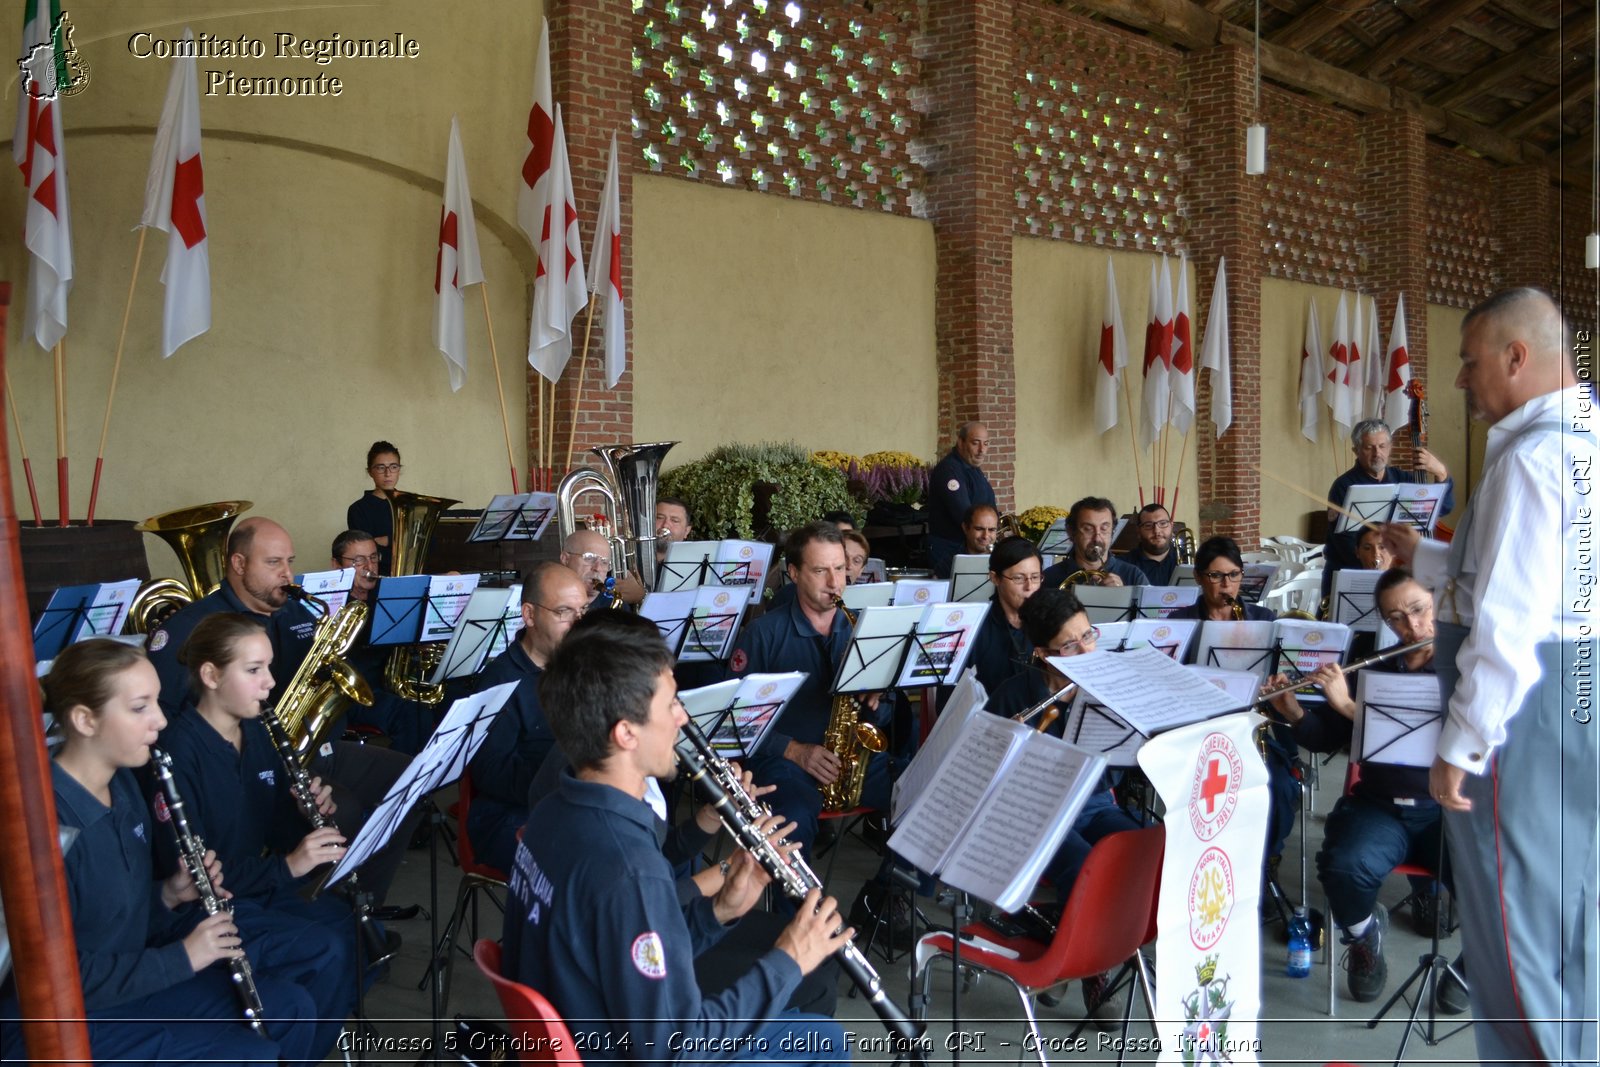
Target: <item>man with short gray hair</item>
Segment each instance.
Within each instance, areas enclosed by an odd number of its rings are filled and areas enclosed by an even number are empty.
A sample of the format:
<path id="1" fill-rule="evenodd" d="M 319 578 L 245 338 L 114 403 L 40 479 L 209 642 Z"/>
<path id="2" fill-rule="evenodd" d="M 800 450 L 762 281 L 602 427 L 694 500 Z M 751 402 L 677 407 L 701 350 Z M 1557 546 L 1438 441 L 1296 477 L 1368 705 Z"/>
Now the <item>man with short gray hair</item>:
<path id="1" fill-rule="evenodd" d="M 1383 420 L 1374 418 L 1359 421 L 1350 432 L 1355 464 L 1332 483 L 1327 498 L 1331 504 L 1344 507 L 1350 487 L 1386 484 L 1410 484 L 1423 481 L 1422 473 L 1430 475 L 1433 481 L 1446 483 L 1449 487 L 1441 502 L 1441 514 L 1454 510 L 1453 484 L 1444 464 L 1426 448 L 1417 448 L 1416 454 L 1419 471 L 1403 470 L 1389 465 L 1392 437 L 1390 428 Z M 1325 549 L 1322 594 L 1326 599 L 1332 587 L 1333 575 L 1340 569 L 1362 567 L 1356 554 L 1356 533 L 1335 533 L 1340 514 L 1331 507 L 1328 511 L 1329 526 Z"/>

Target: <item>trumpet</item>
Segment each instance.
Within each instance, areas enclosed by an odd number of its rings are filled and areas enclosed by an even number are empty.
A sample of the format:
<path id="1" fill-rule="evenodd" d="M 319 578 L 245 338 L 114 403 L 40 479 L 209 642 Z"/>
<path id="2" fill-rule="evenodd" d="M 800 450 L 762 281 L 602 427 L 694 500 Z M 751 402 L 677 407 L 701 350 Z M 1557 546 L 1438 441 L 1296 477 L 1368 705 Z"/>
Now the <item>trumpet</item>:
<path id="1" fill-rule="evenodd" d="M 1405 645 L 1397 646 L 1375 653 L 1353 663 L 1339 667 L 1341 674 L 1346 675 L 1367 667 L 1433 645 L 1434 637 L 1429 637 Z M 1257 699 L 1258 703 L 1267 702 L 1277 697 L 1306 685 L 1305 676 L 1273 689 L 1258 694 Z"/>
<path id="2" fill-rule="evenodd" d="M 822 888 L 822 882 L 797 852 L 786 857 L 758 826 L 771 812 L 747 792 L 728 762 L 718 755 L 700 728 L 691 720 L 682 727 L 688 746 L 680 742 L 676 752 L 689 778 L 700 786 L 725 827 L 739 845 L 750 853 L 789 898 L 802 901 L 810 890 Z M 884 991 L 882 980 L 859 948 L 851 940 L 837 951 L 840 964 L 889 1031 L 897 1037 L 902 1050 L 915 1047 L 922 1039 L 922 1028 L 906 1016 Z"/>

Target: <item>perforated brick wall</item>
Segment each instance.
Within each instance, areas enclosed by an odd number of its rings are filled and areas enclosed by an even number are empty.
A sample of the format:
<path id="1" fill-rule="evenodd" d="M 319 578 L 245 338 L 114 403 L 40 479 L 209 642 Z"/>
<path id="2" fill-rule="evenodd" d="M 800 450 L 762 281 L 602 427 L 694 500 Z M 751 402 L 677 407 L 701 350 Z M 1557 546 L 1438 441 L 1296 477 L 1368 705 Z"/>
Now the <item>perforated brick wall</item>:
<path id="1" fill-rule="evenodd" d="M 1430 145 L 1428 163 L 1427 228 L 1428 297 L 1431 302 L 1459 308 L 1470 307 L 1490 295 L 1504 283 L 1493 193 L 1497 167 L 1459 152 Z M 1538 206 L 1529 208 L 1537 218 Z M 1503 227 L 1508 220 L 1502 217 L 1498 224 Z"/>
<path id="2" fill-rule="evenodd" d="M 1261 90 L 1262 116 L 1268 127 L 1268 167 L 1261 188 L 1260 206 L 1264 216 L 1261 250 L 1270 276 L 1322 285 L 1354 289 L 1362 287 L 1364 240 L 1361 215 L 1364 200 L 1360 177 L 1360 121 L 1348 113 L 1265 84 Z"/>

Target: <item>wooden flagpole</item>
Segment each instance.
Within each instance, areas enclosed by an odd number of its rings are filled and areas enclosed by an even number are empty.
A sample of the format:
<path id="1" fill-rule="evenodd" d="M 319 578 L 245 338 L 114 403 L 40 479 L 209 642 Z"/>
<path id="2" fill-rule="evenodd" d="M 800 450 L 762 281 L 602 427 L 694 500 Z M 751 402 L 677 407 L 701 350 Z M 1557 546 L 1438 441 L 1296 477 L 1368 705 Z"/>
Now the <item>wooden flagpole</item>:
<path id="1" fill-rule="evenodd" d="M 15 393 L 9 378 L 9 369 L 7 365 L 4 375 L 4 384 L 11 411 L 11 420 L 16 432 L 19 451 L 30 499 L 31 506 L 36 526 L 42 526 L 42 517 L 30 460 L 26 447 L 16 401 Z"/>
<path id="2" fill-rule="evenodd" d="M 64 340 L 57 342 L 54 351 L 55 416 L 58 475 L 58 526 L 65 527 L 69 525 L 69 473 L 66 446 L 66 415 L 64 361 Z"/>
<path id="3" fill-rule="evenodd" d="M 1177 475 L 1174 481 L 1171 505 L 1168 509 L 1170 514 L 1175 514 L 1176 510 L 1178 497 L 1181 487 L 1181 480 L 1187 456 L 1187 448 L 1194 423 L 1191 423 L 1190 429 L 1185 431 L 1181 445 Z M 1199 415 L 1195 415 L 1196 421 Z"/>
<path id="4" fill-rule="evenodd" d="M 1141 509 L 1145 503 L 1139 452 L 1131 404 L 1131 396 L 1128 389 L 1126 367 L 1120 370 L 1122 381 L 1122 390 L 1127 416 L 1130 438 L 1130 444 L 1133 455 L 1140 498 Z"/>
<path id="5" fill-rule="evenodd" d="M 479 286 L 482 297 L 487 335 L 496 384 L 496 390 L 500 408 L 504 438 L 511 475 L 513 493 L 519 493 L 517 470 L 511 438 L 501 370 L 499 366 L 497 349 L 487 295 L 487 283 L 480 283 Z"/>
<path id="6" fill-rule="evenodd" d="M 104 454 L 125 345 L 133 298 L 142 260 L 142 253 L 149 227 L 141 226 L 123 315 L 116 348 L 113 367 L 97 454 L 86 522 L 87 526 L 93 526 L 99 488 L 101 481 Z"/>
<path id="7" fill-rule="evenodd" d="M 588 303 L 588 312 L 580 362 L 580 371 L 569 430 L 568 451 L 569 457 L 568 468 L 575 467 L 575 432 L 580 410 L 588 363 L 593 322 L 597 301 L 594 293 L 590 293 Z"/>

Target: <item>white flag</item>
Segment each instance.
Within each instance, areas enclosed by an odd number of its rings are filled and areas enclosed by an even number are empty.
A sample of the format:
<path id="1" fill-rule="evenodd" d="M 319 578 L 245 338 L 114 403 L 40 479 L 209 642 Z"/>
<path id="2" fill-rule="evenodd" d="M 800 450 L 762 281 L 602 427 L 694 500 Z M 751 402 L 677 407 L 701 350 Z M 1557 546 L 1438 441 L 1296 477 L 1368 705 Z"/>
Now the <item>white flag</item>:
<path id="1" fill-rule="evenodd" d="M 1173 334 L 1169 380 L 1172 392 L 1170 417 L 1173 425 L 1181 433 L 1188 434 L 1193 422 L 1195 411 L 1194 359 L 1193 346 L 1193 311 L 1187 283 L 1187 256 L 1183 255 L 1178 266 L 1177 298 L 1173 318 Z"/>
<path id="2" fill-rule="evenodd" d="M 18 88 L 19 109 L 12 154 L 20 169 L 27 193 L 24 221 L 24 243 L 31 254 L 24 333 L 33 336 L 42 349 L 52 350 L 64 335 L 67 325 L 67 303 L 73 279 L 70 215 L 59 78 L 66 65 L 52 25 L 50 0 L 31 0 L 26 7 L 19 62 L 24 74 Z"/>
<path id="3" fill-rule="evenodd" d="M 1407 388 L 1412 378 L 1408 349 L 1408 340 L 1404 309 L 1404 297 L 1402 292 L 1398 297 L 1388 346 L 1386 364 L 1387 371 L 1383 417 L 1393 431 L 1409 423 L 1410 409 Z"/>
<path id="4" fill-rule="evenodd" d="M 1350 378 L 1350 356 L 1351 338 L 1347 294 L 1341 291 L 1334 327 L 1334 337 L 1329 350 L 1330 358 L 1327 375 L 1328 383 L 1325 392 L 1334 425 L 1344 428 L 1341 436 L 1347 436 L 1356 418 L 1353 411 L 1352 390 Z"/>
<path id="5" fill-rule="evenodd" d="M 553 145 L 554 119 L 549 57 L 547 20 L 541 15 L 539 39 L 536 52 L 532 98 L 526 129 L 526 141 L 518 185 L 517 218 L 519 225 L 537 251 L 541 246 L 549 202 L 550 168 Z"/>
<path id="6" fill-rule="evenodd" d="M 464 287 L 484 282 L 472 203 L 457 120 L 453 115 L 449 140 L 443 205 L 441 211 L 435 279 L 434 343 L 446 357 L 452 391 L 458 391 L 465 382 L 467 358 Z"/>
<path id="7" fill-rule="evenodd" d="M 1311 299 L 1308 303 L 1308 315 L 1301 363 L 1299 387 L 1299 402 L 1302 436 L 1316 444 L 1319 438 L 1320 412 L 1318 397 L 1324 387 L 1325 371 L 1322 356 L 1322 343 L 1315 301 Z"/>
<path id="8" fill-rule="evenodd" d="M 1161 430 L 1169 422 L 1171 347 L 1173 338 L 1172 293 L 1166 258 L 1163 254 L 1158 276 L 1156 264 L 1152 263 L 1149 300 L 1150 318 L 1147 328 L 1143 367 L 1144 375 L 1140 430 L 1140 446 L 1148 448 L 1154 444 Z"/>
<path id="9" fill-rule="evenodd" d="M 617 140 L 614 132 L 611 141 L 606 183 L 602 194 L 590 257 L 591 298 L 602 297 L 601 316 L 604 345 L 604 371 L 607 388 L 614 388 L 626 368 L 626 321 L 621 269 L 622 247 L 620 192 Z"/>
<path id="10" fill-rule="evenodd" d="M 175 59 L 147 177 L 144 208 L 139 224 L 168 233 L 167 260 L 161 278 L 165 289 L 162 346 L 163 357 L 169 357 L 180 345 L 208 330 L 211 324 L 211 291 L 209 273 L 209 249 L 200 138 L 196 62 L 191 49 L 189 55 Z M 193 42 L 192 32 L 186 26 L 183 40 Z"/>
<path id="11" fill-rule="evenodd" d="M 1381 346 L 1381 332 L 1378 320 L 1378 304 L 1375 296 L 1368 297 L 1369 305 L 1365 318 L 1366 326 L 1364 350 L 1366 356 L 1363 389 L 1365 394 L 1364 411 L 1367 418 L 1383 418 L 1385 409 L 1385 367 L 1384 350 Z"/>
<path id="12" fill-rule="evenodd" d="M 1202 348 L 1200 366 L 1210 372 L 1209 378 L 1211 390 L 1210 415 L 1219 438 L 1230 427 L 1233 416 L 1231 390 L 1231 354 L 1229 336 L 1225 258 L 1220 256 Z"/>
<path id="13" fill-rule="evenodd" d="M 578 226 L 560 106 L 555 107 L 549 190 L 549 208 L 545 216 L 545 230 L 539 248 L 539 262 L 534 284 L 534 303 L 528 351 L 529 364 L 550 382 L 557 382 L 572 353 L 572 321 L 585 304 L 587 295 Z"/>
<path id="14" fill-rule="evenodd" d="M 1121 373 L 1127 362 L 1128 353 L 1112 261 L 1108 254 L 1107 261 L 1107 288 L 1103 315 L 1095 377 L 1095 425 L 1097 433 L 1103 433 L 1116 426 L 1118 419 L 1118 402 L 1121 380 Z"/>

